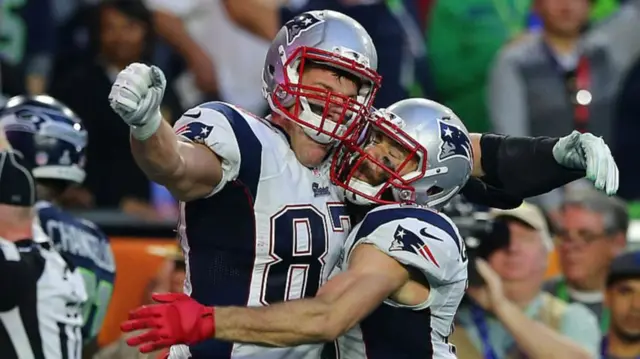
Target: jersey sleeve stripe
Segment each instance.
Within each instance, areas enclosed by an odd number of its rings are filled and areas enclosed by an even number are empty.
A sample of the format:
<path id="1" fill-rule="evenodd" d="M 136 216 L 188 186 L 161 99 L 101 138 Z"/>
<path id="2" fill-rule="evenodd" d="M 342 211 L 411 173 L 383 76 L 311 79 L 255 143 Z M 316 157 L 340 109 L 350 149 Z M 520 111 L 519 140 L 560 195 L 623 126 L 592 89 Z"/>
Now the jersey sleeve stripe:
<path id="1" fill-rule="evenodd" d="M 454 241 L 459 250 L 461 249 L 456 230 L 450 222 L 435 212 L 418 208 L 393 208 L 369 212 L 364 219 L 359 229 L 352 247 L 359 241 L 356 241 L 369 235 L 379 227 L 384 224 L 397 220 L 408 218 L 414 218 L 430 224 L 437 227 L 449 235 Z M 352 248 L 348 248 L 347 254 L 351 252 Z"/>
<path id="2" fill-rule="evenodd" d="M 238 180 L 247 187 L 253 199 L 256 198 L 262 163 L 262 144 L 253 131 L 245 118 L 233 108 L 220 102 L 209 102 L 198 106 L 200 107 L 214 110 L 224 115 L 228 121 L 234 133 L 240 152 L 240 167 L 238 176 Z"/>

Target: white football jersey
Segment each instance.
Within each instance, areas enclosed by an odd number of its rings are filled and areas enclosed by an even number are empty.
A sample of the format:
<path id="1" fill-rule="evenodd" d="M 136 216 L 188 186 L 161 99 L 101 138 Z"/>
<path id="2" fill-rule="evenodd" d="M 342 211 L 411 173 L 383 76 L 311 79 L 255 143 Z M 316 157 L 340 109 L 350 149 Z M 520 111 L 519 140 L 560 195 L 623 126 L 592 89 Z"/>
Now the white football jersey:
<path id="1" fill-rule="evenodd" d="M 6 311 L 0 312 L 0 321 L 11 345 L 0 345 L 2 352 L 12 350 L 14 354 L 2 354 L 8 357 L 27 358 L 60 359 L 82 359 L 83 336 L 81 332 L 83 321 L 82 305 L 88 300 L 81 274 L 54 249 L 52 244 L 43 239 L 44 233 L 34 233 L 34 241 L 22 241 L 13 243 L 0 239 L 0 247 L 6 260 L 22 263 L 21 270 L 30 271 L 28 289 L 14 307 Z"/>
<path id="2" fill-rule="evenodd" d="M 300 164 L 290 146 L 287 135 L 274 125 L 234 106 L 219 102 L 209 102 L 187 111 L 174 126 L 175 132 L 187 140 L 206 145 L 222 159 L 223 179 L 208 197 L 182 204 L 179 233 L 187 264 L 187 278 L 184 291 L 204 305 L 234 306 L 261 306 L 288 300 L 314 296 L 337 263 L 349 228 L 349 222 L 344 205 L 330 185 L 327 162 L 322 168 L 310 169 Z M 211 340 L 187 349 L 183 346 L 172 348 L 172 359 L 185 357 L 213 359 L 220 358 L 318 358 L 323 345 L 306 345 L 293 348 L 270 348 Z"/>
<path id="3" fill-rule="evenodd" d="M 371 244 L 404 265 L 415 269 L 424 275 L 430 286 L 430 295 L 426 301 L 416 306 L 405 306 L 388 299 L 359 324 L 338 340 L 333 349 L 336 358 L 362 359 L 403 359 L 426 358 L 447 359 L 456 358 L 454 349 L 448 342 L 448 336 L 452 333 L 454 316 L 461 301 L 467 286 L 467 261 L 464 244 L 454 223 L 445 215 L 422 207 L 405 205 L 385 205 L 370 211 L 351 233 L 346 241 L 341 267 L 347 268 L 351 251 L 359 244 Z"/>

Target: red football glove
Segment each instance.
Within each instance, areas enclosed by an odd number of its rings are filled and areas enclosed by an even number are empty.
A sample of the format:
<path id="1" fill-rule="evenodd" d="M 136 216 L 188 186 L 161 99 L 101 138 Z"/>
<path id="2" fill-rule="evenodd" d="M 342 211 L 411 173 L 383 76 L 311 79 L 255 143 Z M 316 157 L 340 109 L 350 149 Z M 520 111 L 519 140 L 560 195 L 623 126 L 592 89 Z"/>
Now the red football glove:
<path id="1" fill-rule="evenodd" d="M 120 328 L 124 333 L 142 329 L 151 329 L 141 334 L 130 338 L 126 342 L 131 346 L 140 346 L 139 351 L 143 353 L 148 353 L 177 344 L 194 344 L 213 337 L 215 329 L 214 311 L 212 307 L 205 307 L 187 295 L 180 293 L 167 293 L 163 294 L 153 294 L 152 299 L 161 304 L 146 305 L 133 310 L 129 314 L 129 320 L 122 323 Z"/>

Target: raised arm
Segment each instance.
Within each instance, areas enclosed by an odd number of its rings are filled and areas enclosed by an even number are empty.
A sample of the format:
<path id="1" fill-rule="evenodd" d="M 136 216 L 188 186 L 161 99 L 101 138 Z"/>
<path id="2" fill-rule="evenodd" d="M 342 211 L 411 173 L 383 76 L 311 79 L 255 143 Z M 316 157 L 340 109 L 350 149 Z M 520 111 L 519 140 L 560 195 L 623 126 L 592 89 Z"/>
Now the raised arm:
<path id="1" fill-rule="evenodd" d="M 183 201 L 187 201 L 203 197 L 210 193 L 220 181 L 222 177 L 222 171 L 221 162 L 217 155 L 204 145 L 181 141 L 166 121 L 161 120 L 161 124 L 156 132 L 146 140 L 141 140 L 132 135 L 131 140 L 131 150 L 136 162 L 150 180 L 167 187 L 174 197 Z"/>
<path id="2" fill-rule="evenodd" d="M 112 88 L 109 98 L 112 107 L 131 128 L 131 150 L 136 161 L 149 179 L 167 187 L 178 200 L 187 201 L 208 196 L 218 191 L 229 181 L 236 179 L 240 170 L 240 153 L 259 149 L 255 144 L 257 139 L 243 117 L 226 105 L 215 103 L 210 103 L 188 110 L 176 123 L 173 129 L 161 116 L 159 106 L 163 95 L 166 82 L 162 73 L 158 68 L 139 64 L 132 64 L 119 74 Z M 260 155 L 248 152 L 247 157 Z"/>
<path id="3" fill-rule="evenodd" d="M 516 137 L 491 134 L 471 134 L 474 157 L 473 176 L 480 178 L 488 184 L 513 196 L 524 198 L 542 194 L 578 179 L 585 177 L 593 182 L 598 189 L 614 194 L 618 188 L 618 170 L 609 148 L 602 139 L 589 133 L 582 134 L 575 131 L 569 135 L 561 138 L 537 137 Z"/>

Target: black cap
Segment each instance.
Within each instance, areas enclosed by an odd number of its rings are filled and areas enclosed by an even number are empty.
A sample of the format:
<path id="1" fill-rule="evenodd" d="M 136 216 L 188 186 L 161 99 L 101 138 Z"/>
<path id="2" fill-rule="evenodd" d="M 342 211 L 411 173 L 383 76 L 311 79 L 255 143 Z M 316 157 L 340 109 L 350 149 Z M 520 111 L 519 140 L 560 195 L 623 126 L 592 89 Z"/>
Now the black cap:
<path id="1" fill-rule="evenodd" d="M 35 201 L 35 189 L 34 180 L 29 169 L 24 165 L 24 161 L 22 155 L 10 150 L 0 151 L 0 204 L 10 205 L 24 207 L 30 207 L 34 205 Z"/>
<path id="2" fill-rule="evenodd" d="M 635 278 L 640 279 L 640 251 L 632 251 L 621 254 L 612 261 L 607 279 L 607 286 L 609 286 L 620 280 Z"/>

